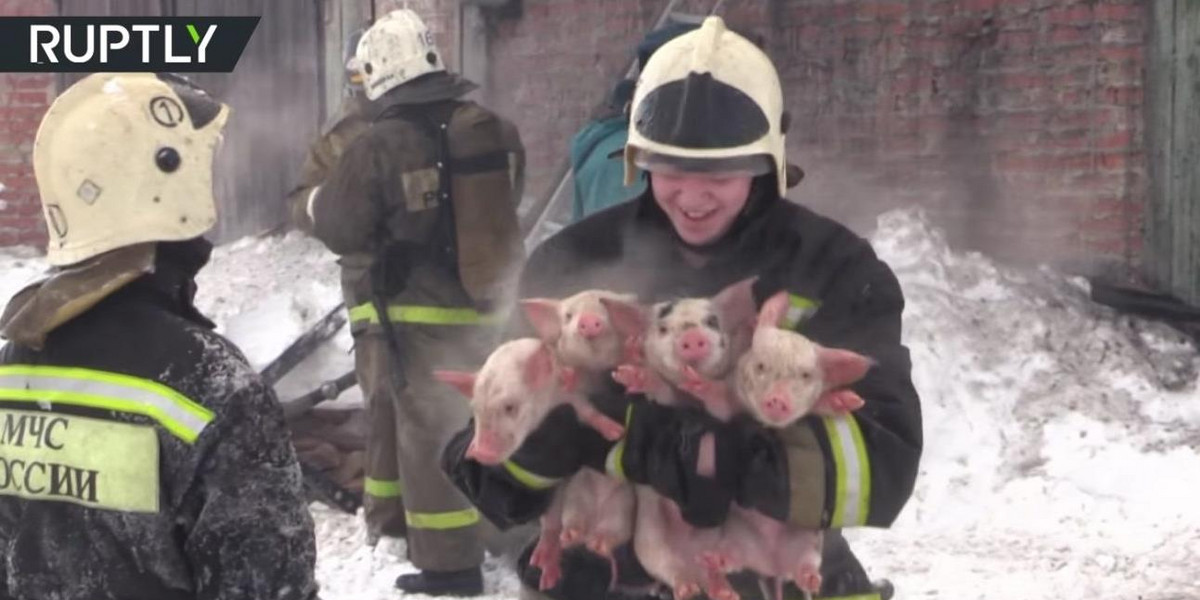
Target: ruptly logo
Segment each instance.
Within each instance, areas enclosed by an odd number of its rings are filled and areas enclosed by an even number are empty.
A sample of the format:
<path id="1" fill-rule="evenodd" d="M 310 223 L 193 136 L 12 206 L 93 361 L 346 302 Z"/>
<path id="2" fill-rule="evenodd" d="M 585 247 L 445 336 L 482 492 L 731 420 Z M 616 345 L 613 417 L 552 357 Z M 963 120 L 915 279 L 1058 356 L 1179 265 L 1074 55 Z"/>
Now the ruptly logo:
<path id="1" fill-rule="evenodd" d="M 0 38 L 8 41 L 0 49 L 0 72 L 88 72 L 97 71 L 120 72 L 232 72 L 259 20 L 259 17 L 43 17 L 0 17 Z"/>

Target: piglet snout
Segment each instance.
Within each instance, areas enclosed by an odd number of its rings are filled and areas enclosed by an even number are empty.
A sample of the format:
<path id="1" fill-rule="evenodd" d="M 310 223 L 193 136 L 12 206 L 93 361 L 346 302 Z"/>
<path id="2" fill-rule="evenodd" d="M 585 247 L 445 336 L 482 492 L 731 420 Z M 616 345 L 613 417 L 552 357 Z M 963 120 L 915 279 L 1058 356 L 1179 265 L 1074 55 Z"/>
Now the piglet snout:
<path id="1" fill-rule="evenodd" d="M 604 322 L 601 317 L 593 313 L 584 313 L 579 316 L 578 323 L 578 330 L 581 336 L 587 339 L 593 339 L 603 334 L 606 328 Z"/>
<path id="2" fill-rule="evenodd" d="M 497 440 L 490 436 L 477 434 L 469 446 L 466 452 L 466 457 L 485 465 L 494 465 L 502 462 Z"/>
<path id="3" fill-rule="evenodd" d="M 768 393 L 763 402 L 763 414 L 774 421 L 783 421 L 788 419 L 792 413 L 792 401 L 788 394 L 784 392 L 776 390 Z"/>
<path id="4" fill-rule="evenodd" d="M 710 339 L 704 333 L 700 328 L 692 328 L 682 333 L 678 339 L 676 345 L 676 351 L 679 358 L 686 362 L 695 363 L 707 359 L 712 351 L 712 344 Z"/>

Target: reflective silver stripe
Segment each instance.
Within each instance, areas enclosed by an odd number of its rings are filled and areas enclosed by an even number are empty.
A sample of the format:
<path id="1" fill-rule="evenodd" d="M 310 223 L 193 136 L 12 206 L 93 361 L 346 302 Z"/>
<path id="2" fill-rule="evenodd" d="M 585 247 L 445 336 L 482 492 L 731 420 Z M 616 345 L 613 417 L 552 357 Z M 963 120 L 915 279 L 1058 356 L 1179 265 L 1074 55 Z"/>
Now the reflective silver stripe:
<path id="1" fill-rule="evenodd" d="M 79 368 L 50 367 L 15 365 L 0 367 L 0 398 L 23 401 L 59 403 L 108 409 L 145 415 L 153 418 L 173 433 L 189 442 L 194 441 L 213 418 L 211 412 L 182 395 L 159 383 L 130 376 Z"/>
<path id="2" fill-rule="evenodd" d="M 859 428 L 852 415 L 824 419 L 835 461 L 836 468 L 835 503 L 831 527 L 841 527 L 860 526 L 865 524 L 869 505 L 870 483 L 870 468 Z"/>

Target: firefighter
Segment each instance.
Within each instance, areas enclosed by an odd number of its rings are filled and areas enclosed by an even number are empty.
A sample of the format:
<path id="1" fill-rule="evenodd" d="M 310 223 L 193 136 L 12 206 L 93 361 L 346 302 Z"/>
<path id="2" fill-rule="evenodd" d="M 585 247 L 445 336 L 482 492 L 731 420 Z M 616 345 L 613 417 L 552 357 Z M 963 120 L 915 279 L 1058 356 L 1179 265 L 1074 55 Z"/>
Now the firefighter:
<path id="1" fill-rule="evenodd" d="M 15 295 L 0 318 L 0 333 L 9 341 L 0 354 L 0 599 L 121 599 L 316 598 L 314 528 L 301 485 L 301 476 L 278 401 L 234 345 L 214 332 L 214 325 L 194 307 L 195 275 L 207 263 L 212 246 L 203 236 L 217 222 L 211 168 L 230 109 L 183 79 L 169 75 L 100 73 L 82 79 L 57 97 L 40 124 L 33 150 L 34 171 L 50 236 L 47 248 L 48 276 Z"/>
<path id="2" fill-rule="evenodd" d="M 646 303 L 686 296 L 711 296 L 729 284 L 754 276 L 757 304 L 785 289 L 793 305 L 789 325 L 825 346 L 849 349 L 874 358 L 876 365 L 853 388 L 867 404 L 846 418 L 807 417 L 786 430 L 769 430 L 746 417 L 723 424 L 698 410 L 664 407 L 618 389 L 591 398 L 598 407 L 627 424 L 625 438 L 613 445 L 565 410 L 550 415 L 504 467 L 486 467 L 464 457 L 473 433 L 469 426 L 454 437 L 443 455 L 445 470 L 482 512 L 501 528 L 535 519 L 546 509 L 555 484 L 585 466 L 650 487 L 678 504 L 685 519 L 697 526 L 719 526 L 733 502 L 800 527 L 827 529 L 819 598 L 881 599 L 891 595 L 890 583 L 873 584 L 839 532 L 842 527 L 891 526 L 913 491 L 922 445 L 921 415 L 908 352 L 900 340 L 903 294 L 891 269 L 876 257 L 869 243 L 836 222 L 786 200 L 785 115 L 779 79 L 770 58 L 751 42 L 727 30 L 719 17 L 709 17 L 700 28 L 664 44 L 647 63 L 634 94 L 625 156 L 626 182 L 631 181 L 636 167 L 648 173 L 648 189 L 641 197 L 567 227 L 531 253 L 519 287 L 520 297 L 561 297 L 586 288 L 603 288 L 635 293 Z M 562 581 L 542 594 L 527 550 L 518 562 L 526 597 L 580 600 L 620 597 L 610 592 L 607 562 L 581 551 L 564 556 Z M 617 552 L 622 588 L 631 594 L 647 581 L 628 545 Z M 715 439 L 715 478 L 696 473 L 701 437 L 711 433 Z M 733 580 L 742 598 L 761 598 L 758 585 L 745 573 Z M 787 598 L 800 598 L 800 591 L 789 584 Z"/>
<path id="3" fill-rule="evenodd" d="M 454 390 L 433 380 L 434 368 L 467 368 L 480 362 L 495 343 L 498 309 L 510 295 L 523 254 L 516 211 L 523 170 L 523 150 L 513 125 L 463 97 L 476 86 L 446 69 L 431 32 L 413 10 L 401 9 L 382 17 L 364 35 L 356 50 L 355 67 L 363 72 L 366 98 L 380 106 L 378 116 L 344 153 L 336 168 L 308 203 L 315 236 L 340 257 L 344 292 L 355 342 L 357 374 L 372 416 L 368 439 L 367 492 L 374 497 L 403 497 L 409 558 L 420 572 L 401 576 L 395 583 L 402 591 L 435 595 L 476 595 L 482 592 L 481 516 L 440 472 L 438 457 L 450 435 L 469 420 L 469 409 Z"/>

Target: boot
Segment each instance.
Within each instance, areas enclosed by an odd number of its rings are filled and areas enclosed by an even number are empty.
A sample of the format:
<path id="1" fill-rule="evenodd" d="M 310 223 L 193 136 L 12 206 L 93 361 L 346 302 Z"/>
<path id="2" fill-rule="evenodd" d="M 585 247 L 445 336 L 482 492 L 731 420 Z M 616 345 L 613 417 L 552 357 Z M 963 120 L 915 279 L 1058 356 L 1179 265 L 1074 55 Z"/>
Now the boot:
<path id="1" fill-rule="evenodd" d="M 894 596 L 895 592 L 894 586 L 890 580 L 884 578 L 872 582 L 872 587 L 875 593 L 879 595 L 880 600 L 889 600 Z"/>
<path id="2" fill-rule="evenodd" d="M 483 593 L 483 580 L 481 570 L 478 566 L 467 570 L 447 572 L 431 571 L 422 571 L 412 574 L 405 574 L 398 577 L 394 585 L 403 592 L 415 594 L 423 594 L 431 596 L 444 596 L 463 597 L 478 596 Z"/>

